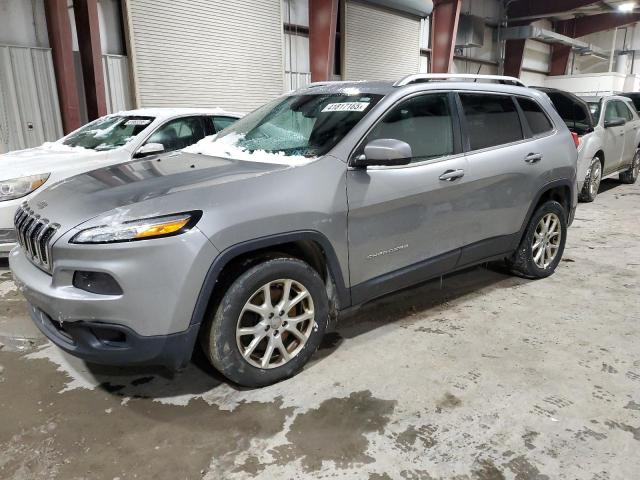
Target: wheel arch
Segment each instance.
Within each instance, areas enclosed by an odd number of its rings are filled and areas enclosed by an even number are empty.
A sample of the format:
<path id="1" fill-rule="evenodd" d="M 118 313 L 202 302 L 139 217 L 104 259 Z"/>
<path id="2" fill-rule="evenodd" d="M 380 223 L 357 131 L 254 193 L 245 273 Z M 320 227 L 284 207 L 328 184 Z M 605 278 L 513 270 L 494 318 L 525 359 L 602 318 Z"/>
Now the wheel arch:
<path id="1" fill-rule="evenodd" d="M 549 183 L 541 188 L 532 202 L 517 237 L 517 243 L 514 247 L 515 250 L 522 240 L 528 224 L 539 206 L 549 200 L 555 200 L 563 206 L 567 215 L 567 221 L 569 221 L 573 204 L 573 188 L 569 180 L 558 180 Z"/>
<path id="2" fill-rule="evenodd" d="M 329 293 L 335 293 L 332 299 L 336 310 L 351 306 L 350 292 L 345 283 L 338 258 L 332 245 L 325 235 L 317 231 L 307 230 L 286 233 L 254 239 L 236 244 L 222 251 L 210 266 L 198 296 L 189 325 L 202 324 L 210 307 L 216 300 L 215 291 L 216 283 L 225 286 L 225 279 L 231 278 L 242 269 L 250 268 L 252 264 L 276 253 L 289 255 L 307 262 L 318 272 L 325 282 Z"/>

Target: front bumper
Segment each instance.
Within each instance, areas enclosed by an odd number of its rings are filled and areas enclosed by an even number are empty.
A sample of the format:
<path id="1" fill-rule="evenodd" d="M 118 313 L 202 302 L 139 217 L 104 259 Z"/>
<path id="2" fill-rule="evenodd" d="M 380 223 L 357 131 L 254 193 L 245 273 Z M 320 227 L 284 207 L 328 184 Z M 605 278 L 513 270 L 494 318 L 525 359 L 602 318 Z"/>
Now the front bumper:
<path id="1" fill-rule="evenodd" d="M 188 365 L 199 331 L 199 325 L 193 325 L 186 330 L 175 334 L 154 336 L 141 336 L 129 328 L 119 325 L 88 321 L 64 322 L 53 321 L 45 312 L 29 304 L 29 312 L 32 319 L 41 332 L 58 347 L 70 354 L 89 362 L 107 365 L 153 365 L 164 366 L 172 370 L 178 370 Z"/>
<path id="2" fill-rule="evenodd" d="M 14 228 L 6 229 L 0 228 L 0 258 L 7 257 L 10 251 L 16 246 L 17 242 Z"/>
<path id="3" fill-rule="evenodd" d="M 95 363 L 126 365 L 133 364 L 157 364 L 177 368 L 184 365 L 191 355 L 199 325 L 192 325 L 192 314 L 207 271 L 218 251 L 198 229 L 194 229 L 179 236 L 128 243 L 100 245 L 71 245 L 66 239 L 73 231 L 60 238 L 53 246 L 53 271 L 50 275 L 32 264 L 19 247 L 10 252 L 9 262 L 16 284 L 29 303 L 32 317 L 42 332 L 54 343 L 67 352 Z M 89 271 L 109 273 L 122 288 L 122 295 L 107 295 L 88 292 L 74 286 L 73 279 L 75 271 Z"/>

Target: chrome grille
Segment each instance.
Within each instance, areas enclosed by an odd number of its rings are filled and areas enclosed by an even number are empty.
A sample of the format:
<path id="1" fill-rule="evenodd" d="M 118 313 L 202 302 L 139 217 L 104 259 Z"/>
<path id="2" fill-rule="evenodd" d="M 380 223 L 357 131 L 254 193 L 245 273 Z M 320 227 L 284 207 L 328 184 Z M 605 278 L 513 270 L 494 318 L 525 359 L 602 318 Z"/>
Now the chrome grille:
<path id="1" fill-rule="evenodd" d="M 17 209 L 14 219 L 14 223 L 18 242 L 26 256 L 35 264 L 41 268 L 50 271 L 51 269 L 51 247 L 50 242 L 59 226 L 58 224 L 52 223 L 47 219 L 36 213 L 25 202 Z"/>

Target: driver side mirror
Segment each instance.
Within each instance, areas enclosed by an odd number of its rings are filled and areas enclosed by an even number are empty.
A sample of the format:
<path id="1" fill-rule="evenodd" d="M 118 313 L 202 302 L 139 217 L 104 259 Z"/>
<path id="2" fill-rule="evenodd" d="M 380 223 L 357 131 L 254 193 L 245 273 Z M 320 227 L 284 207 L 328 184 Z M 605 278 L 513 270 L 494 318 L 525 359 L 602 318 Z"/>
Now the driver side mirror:
<path id="1" fill-rule="evenodd" d="M 410 145 L 403 141 L 395 139 L 377 139 L 367 143 L 364 149 L 364 153 L 355 159 L 354 166 L 362 168 L 375 165 L 384 166 L 393 166 L 406 165 L 411 162 L 412 154 L 412 150 Z"/>
<path id="2" fill-rule="evenodd" d="M 605 128 L 616 127 L 622 126 L 626 124 L 626 119 L 625 119 L 621 117 L 615 117 L 613 118 L 605 121 L 604 126 Z"/>
<path id="3" fill-rule="evenodd" d="M 158 143 L 147 143 L 138 149 L 134 154 L 134 158 L 140 158 L 164 152 L 165 149 L 163 144 Z"/>

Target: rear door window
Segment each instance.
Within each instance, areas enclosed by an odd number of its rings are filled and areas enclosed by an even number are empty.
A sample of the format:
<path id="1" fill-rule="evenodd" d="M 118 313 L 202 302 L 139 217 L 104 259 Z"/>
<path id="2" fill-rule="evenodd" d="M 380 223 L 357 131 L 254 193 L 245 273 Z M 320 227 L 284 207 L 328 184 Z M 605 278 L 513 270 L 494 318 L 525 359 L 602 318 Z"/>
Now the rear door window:
<path id="1" fill-rule="evenodd" d="M 517 100 L 523 112 L 532 134 L 535 136 L 550 132 L 553 130 L 553 125 L 547 115 L 537 103 L 537 102 L 527 98 L 519 97 Z"/>
<path id="2" fill-rule="evenodd" d="M 615 118 L 619 118 L 620 116 L 617 106 L 615 101 L 609 101 L 606 105 L 605 112 L 605 116 L 604 118 L 605 122 L 614 120 Z M 624 118 L 626 117 L 621 117 Z"/>
<path id="3" fill-rule="evenodd" d="M 628 107 L 625 102 L 619 101 L 615 101 L 617 108 L 619 118 L 620 117 L 625 119 L 625 120 L 629 121 L 633 119 L 633 115 Z"/>
<path id="4" fill-rule="evenodd" d="M 520 118 L 512 97 L 505 95 L 481 94 L 465 94 L 459 94 L 467 126 L 471 150 L 476 150 L 498 146 L 518 141 L 524 139 Z"/>

